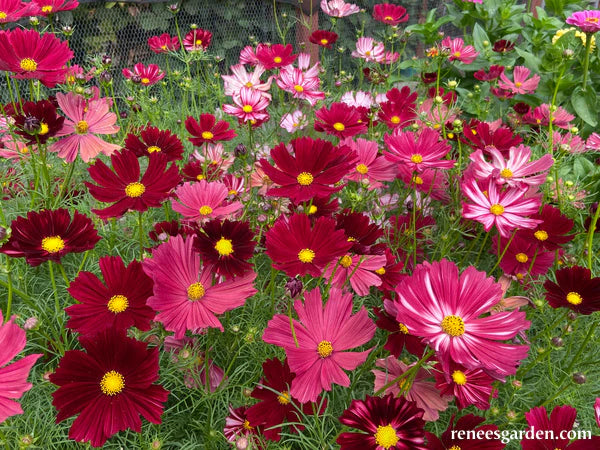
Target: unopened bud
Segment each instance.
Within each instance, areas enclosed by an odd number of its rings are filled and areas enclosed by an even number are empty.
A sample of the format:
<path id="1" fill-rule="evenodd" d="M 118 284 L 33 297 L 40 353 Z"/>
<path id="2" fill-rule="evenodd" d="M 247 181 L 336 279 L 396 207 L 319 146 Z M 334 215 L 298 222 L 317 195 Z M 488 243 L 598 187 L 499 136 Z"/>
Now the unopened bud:
<path id="1" fill-rule="evenodd" d="M 584 384 L 587 382 L 587 378 L 586 375 L 580 372 L 577 372 L 573 374 L 572 378 L 574 383 L 579 384 L 579 385 Z"/>

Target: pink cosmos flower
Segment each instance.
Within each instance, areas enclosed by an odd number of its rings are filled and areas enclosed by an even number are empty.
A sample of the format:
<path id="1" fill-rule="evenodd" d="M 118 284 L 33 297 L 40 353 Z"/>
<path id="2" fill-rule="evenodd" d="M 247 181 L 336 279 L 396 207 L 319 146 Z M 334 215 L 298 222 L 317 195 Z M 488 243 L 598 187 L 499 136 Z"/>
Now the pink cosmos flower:
<path id="1" fill-rule="evenodd" d="M 304 99 L 308 101 L 312 107 L 320 100 L 324 100 L 325 96 L 324 92 L 319 90 L 320 85 L 320 81 L 318 77 L 319 69 L 319 62 L 311 68 L 305 71 L 290 65 L 282 68 L 276 81 L 277 85 L 283 90 L 292 94 L 293 98 Z"/>
<path id="2" fill-rule="evenodd" d="M 122 146 L 106 142 L 93 134 L 115 134 L 120 130 L 116 124 L 117 118 L 115 114 L 111 112 L 109 100 L 105 98 L 87 101 L 83 96 L 68 92 L 67 94 L 57 93 L 56 98 L 59 105 L 66 116 L 62 129 L 55 136 L 69 136 L 54 143 L 47 150 L 51 152 L 58 152 L 58 156 L 62 158 L 67 162 L 73 162 L 79 152 L 83 161 L 88 162 L 100 153 L 108 155 L 121 148 Z"/>
<path id="3" fill-rule="evenodd" d="M 445 411 L 453 397 L 446 395 L 441 395 L 440 391 L 436 388 L 435 382 L 426 380 L 434 376 L 424 369 L 420 368 L 409 387 L 406 379 L 402 379 L 399 383 L 394 384 L 385 390 L 385 395 L 390 393 L 397 397 L 404 395 L 408 401 L 414 401 L 418 407 L 425 411 L 423 419 L 427 421 L 436 421 L 439 417 L 439 411 Z M 407 365 L 393 356 L 382 359 L 377 359 L 376 366 L 385 370 L 374 370 L 370 371 L 375 375 L 374 391 L 378 391 L 384 386 L 404 373 L 415 364 Z"/>
<path id="4" fill-rule="evenodd" d="M 594 405 L 595 417 L 598 427 L 600 427 L 600 398 L 596 398 Z"/>
<path id="5" fill-rule="evenodd" d="M 228 158 L 229 154 L 224 151 L 223 143 L 212 144 L 207 142 L 206 141 L 199 150 L 195 150 L 193 154 L 194 159 L 201 162 L 203 164 L 210 165 L 226 171 L 234 162 L 232 158 Z"/>
<path id="6" fill-rule="evenodd" d="M 341 102 L 353 107 L 371 108 L 375 103 L 373 96 L 370 92 L 360 91 L 348 91 L 343 94 L 340 100 Z"/>
<path id="7" fill-rule="evenodd" d="M 538 245 L 536 241 L 523 236 L 519 231 L 509 243 L 503 240 L 498 241 L 498 235 L 492 238 L 493 245 L 490 251 L 496 254 L 505 251 L 499 265 L 505 274 L 516 277 L 517 281 L 529 276 L 534 277 L 546 274 L 554 262 L 555 254 L 553 251 L 546 251 Z M 508 249 L 504 250 L 508 243 Z"/>
<path id="8" fill-rule="evenodd" d="M 367 62 L 379 62 L 383 61 L 385 51 L 383 43 L 375 41 L 372 37 L 362 37 L 357 40 L 356 46 L 356 50 L 352 52 L 352 57 L 364 59 Z"/>
<path id="9" fill-rule="evenodd" d="M 164 33 L 159 36 L 153 36 L 148 39 L 148 44 L 150 48 L 153 52 L 158 54 L 162 53 L 166 53 L 170 51 L 174 51 L 179 50 L 180 46 L 180 42 L 178 36 L 171 37 L 171 35 L 167 33 Z"/>
<path id="10" fill-rule="evenodd" d="M 179 202 L 173 199 L 171 203 L 173 210 L 183 215 L 188 221 L 203 221 L 207 219 L 225 218 L 238 211 L 242 207 L 241 203 L 237 201 L 230 203 L 224 202 L 229 194 L 226 186 L 222 183 L 217 181 L 211 182 L 203 180 L 194 183 L 188 182 L 178 187 L 175 191 L 175 195 Z"/>
<path id="11" fill-rule="evenodd" d="M 299 55 L 293 54 L 293 47 L 290 43 L 286 45 L 280 44 L 269 45 L 265 44 L 258 44 L 256 51 L 256 56 L 260 64 L 262 64 L 267 70 L 284 67 L 293 63 Z"/>
<path id="12" fill-rule="evenodd" d="M 39 15 L 46 16 L 54 14 L 61 11 L 73 10 L 79 6 L 79 2 L 76 0 L 32 0 L 32 2 L 35 6 L 37 10 L 31 12 L 31 15 Z"/>
<path id="13" fill-rule="evenodd" d="M 468 369 L 461 365 L 451 362 L 449 367 L 445 372 L 439 365 L 434 373 L 436 378 L 436 387 L 441 391 L 441 395 L 454 395 L 458 409 L 463 409 L 472 404 L 479 409 L 485 410 L 490 408 L 490 400 L 494 388 L 493 384 L 495 380 L 491 377 L 481 368 L 472 369 Z"/>
<path id="14" fill-rule="evenodd" d="M 308 125 L 308 121 L 306 117 L 301 110 L 297 110 L 290 113 L 284 114 L 281 119 L 280 123 L 280 127 L 286 129 L 289 133 L 293 133 L 299 130 L 303 129 Z"/>
<path id="15" fill-rule="evenodd" d="M 228 114 L 232 115 L 244 122 L 251 121 L 259 121 L 266 120 L 270 115 L 265 111 L 269 104 L 269 100 L 265 97 L 261 91 L 257 91 L 244 86 L 241 89 L 238 95 L 233 96 L 233 101 L 235 105 L 226 104 L 222 106 L 223 111 Z"/>
<path id="16" fill-rule="evenodd" d="M 405 324 L 410 333 L 421 337 L 435 350 L 444 370 L 448 371 L 451 361 L 471 369 L 484 368 L 493 376 L 502 379 L 507 375 L 515 374 L 519 361 L 526 357 L 529 347 L 525 345 L 506 344 L 501 342 L 515 337 L 521 331 L 530 327 L 530 322 L 525 319 L 525 312 L 515 311 L 505 312 L 479 317 L 490 311 L 502 299 L 502 288 L 492 278 L 470 266 L 460 275 L 456 264 L 444 259 L 438 262 L 426 263 L 417 266 L 412 275 L 404 280 L 398 287 L 397 320 Z"/>
<path id="17" fill-rule="evenodd" d="M 553 136 L 552 143 L 555 150 L 559 150 L 573 154 L 584 153 L 590 150 L 586 145 L 586 143 L 580 136 L 573 134 L 569 132 L 563 135 L 561 135 L 558 131 L 554 131 Z"/>
<path id="18" fill-rule="evenodd" d="M 542 104 L 531 111 L 523 117 L 523 122 L 537 125 L 547 127 L 551 121 L 555 128 L 570 129 L 572 126 L 570 122 L 576 117 L 561 107 L 556 107 L 555 111 L 550 112 L 550 104 Z"/>
<path id="19" fill-rule="evenodd" d="M 350 255 L 346 254 L 340 258 L 338 265 L 330 264 L 327 268 L 323 278 L 329 279 L 333 274 L 332 286 L 342 289 L 348 281 L 355 293 L 360 296 L 365 296 L 369 294 L 369 290 L 371 286 L 379 286 L 383 283 L 376 271 L 386 265 L 386 259 L 385 255 Z"/>
<path id="20" fill-rule="evenodd" d="M 576 26 L 581 29 L 581 31 L 588 33 L 594 33 L 600 30 L 600 11 L 596 10 L 585 10 L 583 11 L 578 11 L 571 14 L 566 20 L 567 24 Z"/>
<path id="21" fill-rule="evenodd" d="M 240 94 L 242 87 L 245 87 L 255 91 L 259 91 L 260 94 L 269 100 L 271 100 L 271 95 L 267 92 L 270 90 L 272 82 L 274 76 L 270 76 L 266 82 L 262 82 L 260 78 L 265 71 L 265 69 L 261 64 L 257 65 L 252 73 L 248 73 L 242 64 L 230 66 L 230 69 L 233 75 L 222 75 L 222 79 L 224 80 L 224 94 L 230 96 L 235 96 Z"/>
<path id="22" fill-rule="evenodd" d="M 497 184 L 495 180 L 490 178 L 486 187 L 487 193 L 483 193 L 475 178 L 470 178 L 461 185 L 463 193 L 472 203 L 462 202 L 462 214 L 464 218 L 475 220 L 483 224 L 486 232 L 495 225 L 502 237 L 508 237 L 514 228 L 533 228 L 541 221 L 525 217 L 537 212 L 541 204 L 540 195 L 526 197 L 525 192 L 519 188 L 510 188 L 503 190 Z"/>
<path id="23" fill-rule="evenodd" d="M 364 362 L 371 349 L 361 352 L 347 352 L 343 351 L 358 347 L 369 341 L 374 335 L 376 328 L 368 316 L 368 312 L 363 306 L 356 314 L 352 315 L 352 295 L 334 288 L 330 290 L 328 299 L 324 307 L 319 288 L 305 293 L 305 302 L 296 299 L 294 306 L 299 320 L 291 319 L 286 315 L 276 315 L 269 322 L 262 337 L 265 342 L 282 347 L 287 354 L 290 370 L 298 375 L 292 382 L 290 394 L 300 402 L 315 401 L 323 389 L 329 391 L 332 383 L 348 387 L 351 382 L 342 369 L 353 370 Z"/>
<path id="24" fill-rule="evenodd" d="M 449 200 L 448 188 L 449 184 L 448 179 L 448 173 L 445 171 L 441 171 L 434 168 L 427 168 L 417 174 L 405 165 L 400 165 L 396 167 L 397 172 L 396 177 L 402 180 L 409 187 L 418 191 L 417 193 L 425 193 L 427 196 L 445 203 Z"/>
<path id="25" fill-rule="evenodd" d="M 500 185 L 505 184 L 510 187 L 520 187 L 526 190 L 528 186 L 539 186 L 545 182 L 548 170 L 553 164 L 553 157 L 549 154 L 545 154 L 539 159 L 530 162 L 531 154 L 531 148 L 522 144 L 517 147 L 510 147 L 508 160 L 506 160 L 500 151 L 495 148 L 489 147 L 487 151 L 493 161 L 487 162 L 484 158 L 482 150 L 477 150 L 468 157 L 474 162 L 471 166 L 473 171 L 473 176 L 482 179 L 491 177 Z"/>
<path id="26" fill-rule="evenodd" d="M 146 301 L 148 305 L 158 312 L 155 319 L 163 324 L 166 330 L 175 332 L 175 338 L 180 339 L 184 337 L 186 330 L 197 330 L 210 327 L 225 330 L 216 315 L 243 305 L 247 299 L 257 292 L 252 285 L 257 273 L 251 271 L 243 276 L 216 283 L 212 266 L 202 266 L 200 255 L 193 250 L 193 237 L 184 238 L 179 234 L 154 249 L 151 258 L 142 261 L 144 272 L 154 280 L 153 295 Z"/>
<path id="27" fill-rule="evenodd" d="M 462 38 L 458 38 L 452 39 L 449 37 L 447 37 L 441 41 L 441 46 L 449 50 L 450 55 L 448 59 L 449 61 L 458 60 L 465 64 L 471 64 L 476 58 L 479 54 L 472 45 L 467 45 L 465 46 Z"/>
<path id="28" fill-rule="evenodd" d="M 183 39 L 183 45 L 186 51 L 191 52 L 197 52 L 206 51 L 211 42 L 212 38 L 212 34 L 210 31 L 198 28 L 190 30 Z"/>
<path id="29" fill-rule="evenodd" d="M 33 2 L 25 3 L 20 0 L 0 0 L 0 9 L 3 13 L 0 17 L 0 24 L 4 24 L 16 22 L 25 17 L 32 15 L 35 11 L 35 5 Z"/>
<path id="30" fill-rule="evenodd" d="M 33 385 L 27 382 L 27 378 L 33 365 L 42 354 L 32 354 L 10 364 L 7 363 L 25 348 L 26 340 L 26 332 L 13 322 L 17 316 L 13 316 L 8 322 L 0 326 L 0 423 L 4 422 L 8 417 L 23 413 L 21 406 L 13 399 L 18 399 L 22 397 L 23 393 L 29 390 Z M 1 310 L 0 313 L 0 323 L 3 323 L 3 318 Z"/>
<path id="31" fill-rule="evenodd" d="M 356 152 L 358 158 L 356 162 L 355 170 L 345 178 L 367 185 L 369 190 L 383 186 L 382 181 L 393 181 L 396 176 L 396 168 L 394 164 L 382 156 L 379 156 L 377 143 L 362 138 L 358 138 L 355 143 L 351 138 L 347 138 L 340 142 L 340 145 L 346 145 Z"/>
<path id="32" fill-rule="evenodd" d="M 144 86 L 149 86 L 155 84 L 161 80 L 165 77 L 165 73 L 155 64 L 150 64 L 146 67 L 141 63 L 136 63 L 133 71 L 127 68 L 123 68 L 122 71 L 123 75 L 128 79 L 130 79 L 135 75 L 140 78 L 140 84 Z"/>
<path id="33" fill-rule="evenodd" d="M 321 0 L 320 4 L 321 8 L 328 16 L 340 18 L 360 12 L 360 7 L 354 4 L 346 3 L 342 0 Z"/>
<path id="34" fill-rule="evenodd" d="M 247 64 L 252 66 L 256 66 L 260 62 L 256 56 L 256 52 L 253 46 L 245 46 L 240 52 L 239 64 Z"/>
<path id="35" fill-rule="evenodd" d="M 593 132 L 588 138 L 586 142 L 586 149 L 596 151 L 600 150 L 600 135 L 597 133 Z"/>
<path id="36" fill-rule="evenodd" d="M 504 72 L 500 76 L 500 81 L 498 82 L 498 86 L 503 89 L 509 90 L 512 94 L 522 94 L 533 93 L 537 88 L 541 77 L 537 74 L 528 79 L 531 72 L 529 69 L 523 66 L 514 66 L 513 75 L 514 82 L 509 80 Z"/>
<path id="37" fill-rule="evenodd" d="M 384 140 L 389 152 L 384 153 L 385 158 L 392 162 L 408 167 L 412 171 L 419 172 L 427 168 L 449 169 L 454 166 L 455 161 L 443 159 L 451 150 L 451 146 L 445 141 L 440 139 L 440 134 L 436 131 L 429 128 L 425 128 L 419 133 L 398 131 L 392 135 L 385 135 Z"/>

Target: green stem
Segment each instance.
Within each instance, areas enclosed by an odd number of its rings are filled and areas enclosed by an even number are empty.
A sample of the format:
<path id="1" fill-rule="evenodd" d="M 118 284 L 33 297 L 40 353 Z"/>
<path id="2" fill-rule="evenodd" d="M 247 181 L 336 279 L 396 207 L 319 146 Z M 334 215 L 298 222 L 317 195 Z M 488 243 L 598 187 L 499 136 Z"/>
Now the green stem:
<path id="1" fill-rule="evenodd" d="M 597 324 L 593 321 L 592 321 L 588 330 L 588 332 L 584 340 L 579 347 L 579 349 L 576 354 L 571 361 L 565 372 L 565 374 L 559 385 L 561 385 L 569 375 L 577 362 L 583 351 L 587 349 L 587 344 L 593 335 L 594 331 L 596 330 Z"/>
<path id="2" fill-rule="evenodd" d="M 592 38 L 594 33 L 586 32 L 586 41 L 585 58 L 584 62 L 583 75 L 582 90 L 585 91 L 586 89 L 588 76 L 589 58 L 590 58 Z"/>
<path id="3" fill-rule="evenodd" d="M 385 392 L 388 388 L 396 384 L 403 379 L 407 379 L 417 372 L 420 367 L 432 356 L 435 354 L 435 350 L 432 349 L 421 358 L 415 365 L 411 367 L 405 372 L 400 375 L 380 388 L 374 395 L 378 396 Z"/>
<path id="4" fill-rule="evenodd" d="M 587 264 L 591 272 L 593 270 L 592 266 L 593 260 L 593 240 L 596 228 L 597 223 L 600 215 L 600 205 L 598 205 L 589 227 L 586 246 L 587 250 Z"/>
<path id="5" fill-rule="evenodd" d="M 65 180 L 64 180 L 58 196 L 57 197 L 54 206 L 56 208 L 66 193 L 67 190 L 74 171 L 75 166 L 77 159 L 70 164 Z"/>
<path id="6" fill-rule="evenodd" d="M 53 263 L 52 261 L 48 261 L 49 270 L 51 281 L 52 288 L 54 293 L 55 301 L 55 313 L 57 318 L 60 314 L 61 309 L 60 306 L 60 302 L 59 295 L 57 290 L 55 277 L 54 274 Z"/>
<path id="7" fill-rule="evenodd" d="M 513 231 L 509 240 L 502 252 L 498 257 L 497 261 L 493 268 L 489 271 L 490 273 L 494 271 L 498 266 L 503 258 L 515 235 L 515 231 Z M 500 237 L 499 235 L 498 242 L 498 248 L 500 248 Z"/>
<path id="8" fill-rule="evenodd" d="M 140 255 L 140 261 L 143 260 L 144 250 L 144 239 L 143 218 L 143 212 L 139 210 L 138 215 L 138 225 L 139 233 Z"/>
<path id="9" fill-rule="evenodd" d="M 10 318 L 11 309 L 13 297 L 13 287 L 11 273 L 10 258 L 7 254 L 6 257 L 7 281 L 8 281 L 7 286 L 8 291 L 7 296 L 7 307 L 6 307 L 4 319 L 6 323 Z"/>

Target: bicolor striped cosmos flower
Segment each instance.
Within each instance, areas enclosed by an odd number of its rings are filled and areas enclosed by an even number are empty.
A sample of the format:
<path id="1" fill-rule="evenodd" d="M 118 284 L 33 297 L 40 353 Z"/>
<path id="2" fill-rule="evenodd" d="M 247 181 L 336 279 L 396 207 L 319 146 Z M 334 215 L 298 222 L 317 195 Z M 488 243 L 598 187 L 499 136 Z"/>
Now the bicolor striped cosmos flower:
<path id="1" fill-rule="evenodd" d="M 269 100 L 259 91 L 243 86 L 237 95 L 233 95 L 233 101 L 235 105 L 227 104 L 223 105 L 222 108 L 225 113 L 235 116 L 242 122 L 255 121 L 257 122 L 266 120 L 269 116 L 266 109 L 269 105 Z"/>

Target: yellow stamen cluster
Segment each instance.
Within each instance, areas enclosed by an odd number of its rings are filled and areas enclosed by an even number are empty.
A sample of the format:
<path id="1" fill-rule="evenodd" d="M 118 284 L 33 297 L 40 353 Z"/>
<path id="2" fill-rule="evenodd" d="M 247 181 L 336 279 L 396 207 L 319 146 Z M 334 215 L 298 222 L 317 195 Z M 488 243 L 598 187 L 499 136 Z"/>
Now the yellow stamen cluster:
<path id="1" fill-rule="evenodd" d="M 345 130 L 345 126 L 344 124 L 340 122 L 337 122 L 333 124 L 333 128 L 338 131 L 343 131 Z"/>
<path id="2" fill-rule="evenodd" d="M 137 182 L 133 182 L 133 183 L 128 184 L 125 189 L 125 193 L 128 197 L 135 198 L 139 197 L 144 194 L 145 190 L 146 190 L 145 186 L 141 183 Z"/>
<path id="3" fill-rule="evenodd" d="M 107 306 L 108 310 L 114 313 L 120 313 L 124 311 L 128 308 L 129 304 L 128 299 L 126 296 L 118 294 L 119 295 L 113 295 L 109 300 Z"/>
<path id="4" fill-rule="evenodd" d="M 191 284 L 187 289 L 187 295 L 189 300 L 192 301 L 196 301 L 202 298 L 205 294 L 205 289 L 202 283 L 198 282 Z"/>
<path id="5" fill-rule="evenodd" d="M 582 303 L 583 299 L 580 294 L 579 294 L 575 292 L 569 292 L 566 297 L 567 302 L 574 305 L 578 305 Z"/>
<path id="6" fill-rule="evenodd" d="M 443 331 L 447 334 L 454 337 L 460 336 L 464 334 L 465 330 L 465 326 L 464 322 L 461 317 L 454 315 L 445 316 L 440 325 Z"/>
<path id="7" fill-rule="evenodd" d="M 208 140 L 213 139 L 214 135 L 212 132 L 208 131 L 203 131 L 201 135 L 203 139 L 204 139 Z"/>
<path id="8" fill-rule="evenodd" d="M 504 208 L 502 205 L 498 204 L 495 204 L 490 207 L 490 212 L 495 215 L 498 216 L 503 214 L 504 212 Z"/>
<path id="9" fill-rule="evenodd" d="M 297 176 L 297 180 L 300 185 L 307 186 L 311 184 L 314 180 L 314 178 L 312 174 L 307 172 L 302 172 Z"/>
<path id="10" fill-rule="evenodd" d="M 422 155 L 418 154 L 413 154 L 410 159 L 412 163 L 418 164 L 422 162 L 423 160 L 423 159 Z"/>
<path id="11" fill-rule="evenodd" d="M 234 252 L 231 240 L 222 237 L 219 241 L 217 241 L 214 247 L 221 256 L 228 256 L 232 254 Z"/>
<path id="12" fill-rule="evenodd" d="M 89 126 L 87 122 L 82 120 L 83 121 L 80 121 L 76 124 L 75 129 L 76 133 L 81 134 L 85 134 L 88 132 Z"/>
<path id="13" fill-rule="evenodd" d="M 376 432 L 374 436 L 377 445 L 387 450 L 394 446 L 398 443 L 399 439 L 395 429 L 390 424 L 386 426 L 378 426 Z"/>
<path id="14" fill-rule="evenodd" d="M 332 353 L 333 352 L 333 348 L 331 342 L 324 340 L 320 342 L 319 343 L 317 347 L 317 351 L 320 357 L 323 358 L 329 357 Z"/>
<path id="15" fill-rule="evenodd" d="M 25 71 L 28 72 L 32 72 L 37 70 L 37 64 L 33 59 L 29 58 L 25 58 L 20 61 L 20 68 Z"/>
<path id="16" fill-rule="evenodd" d="M 123 391 L 125 385 L 125 381 L 123 375 L 118 372 L 112 370 L 106 373 L 105 373 L 100 382 L 100 386 L 102 393 L 108 396 L 113 396 L 118 394 Z"/>
<path id="17" fill-rule="evenodd" d="M 50 253 L 57 253 L 64 249 L 65 243 L 60 236 L 52 236 L 50 237 L 46 237 L 42 239 L 41 245 L 42 249 Z"/>
<path id="18" fill-rule="evenodd" d="M 298 254 L 298 258 L 301 262 L 306 263 L 310 263 L 314 260 L 315 256 L 315 252 L 313 250 L 306 248 L 307 249 L 302 249 Z"/>

